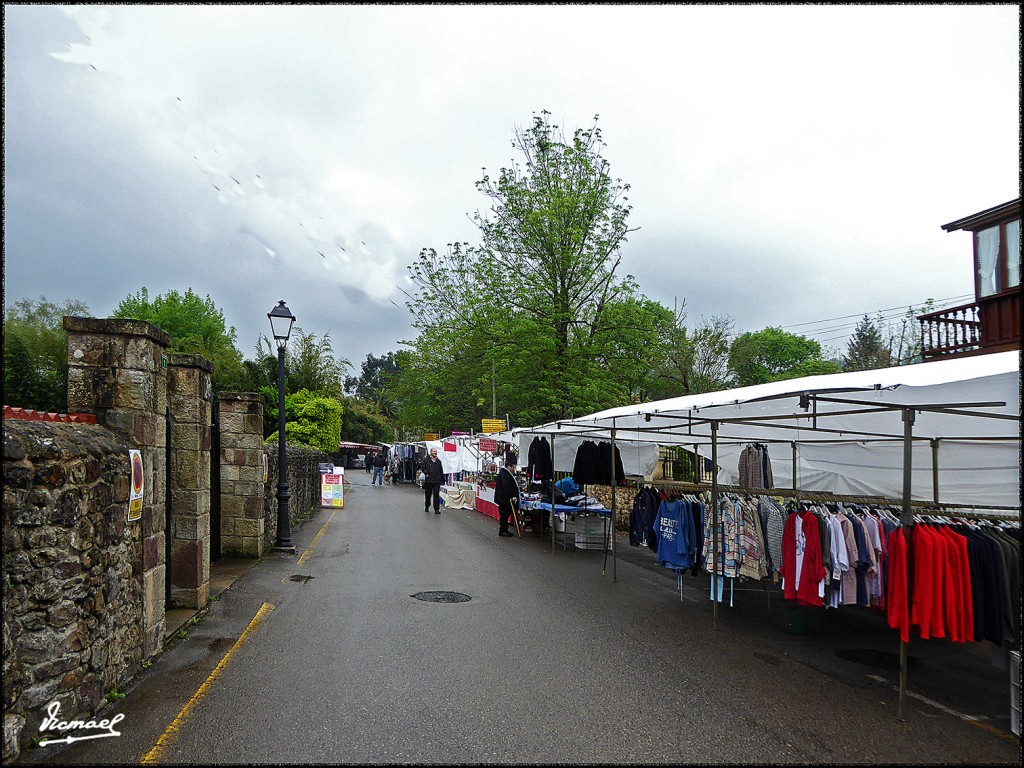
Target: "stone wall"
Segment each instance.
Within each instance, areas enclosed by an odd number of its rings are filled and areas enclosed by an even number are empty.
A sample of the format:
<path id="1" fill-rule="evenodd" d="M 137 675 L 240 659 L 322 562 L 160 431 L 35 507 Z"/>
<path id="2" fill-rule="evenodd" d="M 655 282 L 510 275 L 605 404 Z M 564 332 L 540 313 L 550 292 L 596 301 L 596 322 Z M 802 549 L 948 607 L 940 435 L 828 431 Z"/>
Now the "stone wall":
<path id="1" fill-rule="evenodd" d="M 629 530 L 633 500 L 637 493 L 637 488 L 628 486 L 617 486 L 615 490 L 615 498 L 616 504 L 615 513 L 617 530 Z M 585 485 L 585 492 L 598 500 L 607 508 L 611 509 L 612 491 L 611 486 L 601 485 Z"/>
<path id="2" fill-rule="evenodd" d="M 21 733 L 36 733 L 48 703 L 59 700 L 64 716 L 96 713 L 110 690 L 118 688 L 138 672 L 144 656 L 144 622 L 143 543 L 145 532 L 142 521 L 128 522 L 128 504 L 131 472 L 127 441 L 102 426 L 5 420 L 3 424 L 4 461 L 3 531 L 4 553 L 3 623 L 3 692 L 5 760 L 11 740 L 17 746 Z"/>
<path id="3" fill-rule="evenodd" d="M 286 443 L 287 469 L 286 473 L 290 496 L 288 505 L 291 530 L 294 531 L 296 522 L 304 518 L 315 507 L 319 507 L 321 499 L 319 464 L 332 462 L 331 455 L 300 445 L 291 445 Z M 278 502 L 277 498 L 278 476 L 278 443 L 264 444 L 263 450 L 268 457 L 269 471 L 264 493 L 265 538 L 264 546 L 267 551 L 274 546 L 277 534 Z"/>
<path id="4" fill-rule="evenodd" d="M 167 353 L 172 337 L 151 324 L 138 320 L 65 317 L 62 323 L 68 335 L 68 413 L 94 414 L 99 424 L 122 436 L 130 447 L 140 451 L 146 479 L 141 506 L 141 519 L 143 542 L 142 575 L 144 587 L 144 656 L 149 657 L 162 649 L 165 624 L 166 546 L 166 484 Z"/>

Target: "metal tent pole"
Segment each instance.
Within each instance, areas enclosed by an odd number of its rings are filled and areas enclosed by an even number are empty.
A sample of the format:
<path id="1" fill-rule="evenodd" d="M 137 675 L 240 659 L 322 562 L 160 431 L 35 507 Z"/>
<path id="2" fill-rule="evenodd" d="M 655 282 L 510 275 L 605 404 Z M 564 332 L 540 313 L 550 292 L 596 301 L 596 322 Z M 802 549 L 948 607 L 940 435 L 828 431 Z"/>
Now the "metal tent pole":
<path id="1" fill-rule="evenodd" d="M 913 426 L 915 419 L 915 413 L 913 409 L 903 408 L 902 415 L 904 426 L 903 455 L 903 495 L 901 517 L 901 523 L 905 537 L 909 546 L 913 521 L 911 505 L 912 481 L 911 471 L 912 467 Z M 907 643 L 901 639 L 899 660 L 900 666 L 900 681 L 898 710 L 897 717 L 903 721 L 907 686 Z M 909 571 L 908 573 L 907 588 L 909 592 Z M 909 606 L 909 593 L 906 599 Z"/>
<path id="2" fill-rule="evenodd" d="M 616 538 L 615 533 L 615 529 L 617 517 L 616 506 L 616 487 L 617 479 L 616 468 L 615 421 L 613 418 L 613 425 L 610 433 L 611 441 L 611 513 L 610 526 L 611 546 L 613 565 L 613 582 L 617 582 L 617 555 L 615 543 Z"/>
<path id="3" fill-rule="evenodd" d="M 711 552 L 712 564 L 711 596 L 713 609 L 713 628 L 717 631 L 717 610 L 718 602 L 717 598 L 719 581 L 718 580 L 718 501 L 717 464 L 718 457 L 717 444 L 718 421 L 710 421 L 712 441 L 712 501 L 713 547 Z M 723 559 L 723 576 L 724 574 L 724 557 Z"/>
<path id="4" fill-rule="evenodd" d="M 555 530 L 556 526 L 555 503 L 555 483 L 554 474 L 555 461 L 554 438 L 554 433 L 551 433 L 551 463 L 552 471 L 550 480 L 551 482 L 551 515 L 550 519 L 551 537 L 551 549 L 553 555 L 555 551 Z"/>

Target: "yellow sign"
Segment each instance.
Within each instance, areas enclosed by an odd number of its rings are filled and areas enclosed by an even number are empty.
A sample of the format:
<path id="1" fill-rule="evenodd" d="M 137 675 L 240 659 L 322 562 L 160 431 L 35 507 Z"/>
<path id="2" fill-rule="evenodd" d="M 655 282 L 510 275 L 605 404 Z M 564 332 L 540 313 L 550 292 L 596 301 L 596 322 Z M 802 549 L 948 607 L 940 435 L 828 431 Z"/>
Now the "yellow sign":
<path id="1" fill-rule="evenodd" d="M 426 433 L 422 436 L 424 440 L 437 440 L 439 436 L 438 433 Z"/>
<path id="2" fill-rule="evenodd" d="M 506 428 L 506 422 L 501 419 L 482 419 L 482 432 L 490 434 L 504 431 Z"/>

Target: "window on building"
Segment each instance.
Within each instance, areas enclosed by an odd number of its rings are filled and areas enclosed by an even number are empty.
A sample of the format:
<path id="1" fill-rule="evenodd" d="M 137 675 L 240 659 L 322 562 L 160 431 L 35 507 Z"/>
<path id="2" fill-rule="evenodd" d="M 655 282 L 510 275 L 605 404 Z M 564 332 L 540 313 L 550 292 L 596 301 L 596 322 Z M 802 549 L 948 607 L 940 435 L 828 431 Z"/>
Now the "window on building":
<path id="1" fill-rule="evenodd" d="M 978 297 L 990 296 L 1020 285 L 1020 219 L 1015 219 L 975 232 L 975 260 Z"/>

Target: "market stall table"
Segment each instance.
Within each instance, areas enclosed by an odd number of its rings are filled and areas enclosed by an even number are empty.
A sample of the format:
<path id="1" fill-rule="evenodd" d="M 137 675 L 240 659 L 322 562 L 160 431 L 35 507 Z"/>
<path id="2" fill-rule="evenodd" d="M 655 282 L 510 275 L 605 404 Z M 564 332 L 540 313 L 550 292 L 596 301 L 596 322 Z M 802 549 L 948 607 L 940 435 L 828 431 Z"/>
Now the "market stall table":
<path id="1" fill-rule="evenodd" d="M 574 536 L 574 547 L 581 549 L 600 549 L 608 540 L 608 527 L 611 510 L 601 506 L 580 506 L 557 504 L 535 500 L 523 499 L 522 509 L 531 519 L 531 529 L 537 533 L 547 532 L 547 526 L 553 526 L 553 534 L 563 534 L 562 544 L 565 548 L 565 541 L 571 523 Z M 535 513 L 547 513 L 546 521 L 536 521 L 541 515 Z"/>

